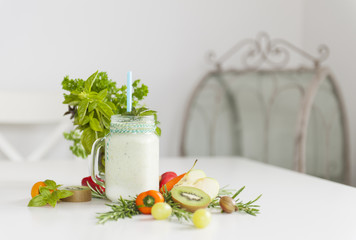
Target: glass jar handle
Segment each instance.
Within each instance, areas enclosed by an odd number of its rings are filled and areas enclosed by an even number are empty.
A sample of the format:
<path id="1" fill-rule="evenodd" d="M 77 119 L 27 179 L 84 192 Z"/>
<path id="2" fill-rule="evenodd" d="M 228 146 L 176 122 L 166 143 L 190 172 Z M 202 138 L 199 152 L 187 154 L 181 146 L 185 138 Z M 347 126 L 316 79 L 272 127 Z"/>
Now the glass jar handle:
<path id="1" fill-rule="evenodd" d="M 94 182 L 100 186 L 104 187 L 105 189 L 105 184 L 97 179 L 96 174 L 96 168 L 97 170 L 96 164 L 99 160 L 99 156 L 100 148 L 105 146 L 105 137 L 97 139 L 93 144 L 92 149 L 92 158 L 90 159 L 90 163 L 89 165 L 91 177 Z"/>

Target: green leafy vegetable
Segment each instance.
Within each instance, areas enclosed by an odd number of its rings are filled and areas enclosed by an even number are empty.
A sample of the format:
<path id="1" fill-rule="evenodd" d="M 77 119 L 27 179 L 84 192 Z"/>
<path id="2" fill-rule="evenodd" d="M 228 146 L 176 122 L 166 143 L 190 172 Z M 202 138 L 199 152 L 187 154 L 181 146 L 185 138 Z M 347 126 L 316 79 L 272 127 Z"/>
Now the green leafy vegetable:
<path id="1" fill-rule="evenodd" d="M 28 205 L 30 207 L 37 207 L 44 206 L 48 203 L 48 199 L 45 197 L 41 195 L 38 195 L 36 196 L 30 200 L 30 201 Z"/>
<path id="2" fill-rule="evenodd" d="M 73 144 L 74 145 L 70 146 L 70 149 L 74 155 L 82 158 L 86 158 L 88 156 L 82 144 L 81 143 L 81 134 L 79 130 L 73 130 L 68 133 L 63 133 L 65 139 L 73 142 Z"/>
<path id="3" fill-rule="evenodd" d="M 73 120 L 73 124 L 76 126 L 75 130 L 64 134 L 65 139 L 74 142 L 70 148 L 73 154 L 79 157 L 86 158 L 91 152 L 91 148 L 95 140 L 109 133 L 111 115 L 117 114 L 135 116 L 145 116 L 154 115 L 156 125 L 158 125 L 157 112 L 147 108 L 140 103 L 148 94 L 148 86 L 141 84 L 141 80 L 135 80 L 132 85 L 133 89 L 132 98 L 132 111 L 127 114 L 126 107 L 126 85 L 117 88 L 116 83 L 109 79 L 106 73 L 98 71 L 94 73 L 85 81 L 81 79 L 70 79 L 67 75 L 62 82 L 62 89 L 70 93 L 65 93 L 63 104 L 68 104 L 68 110 L 65 115 L 69 114 Z M 159 137 L 161 134 L 161 129 L 157 126 L 155 132 Z"/>
<path id="4" fill-rule="evenodd" d="M 57 189 L 62 185 L 57 185 L 55 181 L 51 180 L 46 180 L 43 182 L 47 185 L 45 186 L 41 186 L 39 189 L 39 194 L 31 199 L 29 203 L 28 202 L 28 207 L 37 207 L 44 206 L 48 204 L 52 206 L 54 208 L 59 200 L 70 196 L 73 195 L 73 192 L 66 190 L 61 190 Z"/>

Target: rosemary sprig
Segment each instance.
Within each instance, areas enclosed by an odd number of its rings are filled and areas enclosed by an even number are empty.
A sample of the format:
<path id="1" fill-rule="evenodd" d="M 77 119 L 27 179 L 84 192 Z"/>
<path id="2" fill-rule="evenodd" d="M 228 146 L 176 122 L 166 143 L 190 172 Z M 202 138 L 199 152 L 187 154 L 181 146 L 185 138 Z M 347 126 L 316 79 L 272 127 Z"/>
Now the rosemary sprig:
<path id="1" fill-rule="evenodd" d="M 252 203 L 255 203 L 262 195 L 263 194 L 260 195 L 255 199 L 246 203 L 244 203 L 237 198 L 237 197 L 245 188 L 245 186 L 236 191 L 233 195 L 233 190 L 229 190 L 224 187 L 220 190 L 218 196 L 210 203 L 208 207 L 211 208 L 219 208 L 221 209 L 219 202 L 221 197 L 224 196 L 230 196 L 235 202 L 235 204 L 237 211 L 244 212 L 251 215 L 256 216 L 259 212 L 259 205 L 255 205 Z"/>
<path id="2" fill-rule="evenodd" d="M 212 201 L 209 205 L 208 208 L 216 208 L 220 207 L 219 203 L 221 195 L 222 196 L 232 196 L 233 194 L 236 190 L 234 189 L 227 189 L 227 186 L 225 186 L 219 189 L 219 191 L 218 196 L 214 199 Z"/>
<path id="3" fill-rule="evenodd" d="M 101 192 L 96 186 L 95 189 L 88 184 L 89 189 L 90 188 L 92 195 L 92 197 L 97 198 L 108 200 L 107 196 L 106 196 L 105 192 Z"/>
<path id="4" fill-rule="evenodd" d="M 233 189 L 229 189 L 226 187 L 228 187 L 227 185 L 219 189 L 219 191 L 218 196 L 227 195 L 231 195 L 237 190 Z"/>
<path id="5" fill-rule="evenodd" d="M 171 217 L 173 216 L 177 218 L 179 222 L 180 221 L 191 221 L 192 213 L 182 208 L 181 208 L 179 204 L 173 201 L 172 196 L 170 191 L 167 191 L 166 185 L 165 188 L 163 195 L 166 203 L 170 205 L 172 209 L 172 212 Z"/>
<path id="6" fill-rule="evenodd" d="M 236 206 L 238 211 L 242 211 L 247 213 L 248 214 L 255 216 L 259 213 L 259 209 L 257 209 L 261 206 L 257 205 L 253 205 L 252 203 L 256 202 L 262 195 L 262 194 L 255 199 L 246 203 L 244 203 L 241 201 L 237 202 L 236 200 Z"/>
<path id="7" fill-rule="evenodd" d="M 115 221 L 119 219 L 120 218 L 122 219 L 127 218 L 131 218 L 136 215 L 141 214 L 136 206 L 135 198 L 129 199 L 123 199 L 121 196 L 117 204 L 105 204 L 110 207 L 113 210 L 105 213 L 98 213 L 97 219 L 99 219 L 98 224 L 102 224 L 110 220 Z"/>
<path id="8" fill-rule="evenodd" d="M 136 205 L 136 198 L 126 199 L 120 198 L 118 204 L 105 204 L 110 207 L 111 207 L 111 211 L 104 213 L 98 213 L 97 219 L 99 219 L 98 223 L 102 224 L 108 221 L 115 221 L 121 218 L 132 218 L 132 216 L 141 214 Z M 210 203 L 208 207 L 211 208 L 221 209 L 219 202 L 222 196 L 228 196 L 232 197 L 235 202 L 236 209 L 241 212 L 245 212 L 248 214 L 256 216 L 257 213 L 259 213 L 259 205 L 253 204 L 263 195 L 260 195 L 255 199 L 246 203 L 244 203 L 236 197 L 246 188 L 243 187 L 237 191 L 223 187 L 221 188 L 217 197 Z M 163 194 L 166 203 L 170 205 L 172 209 L 172 213 L 171 217 L 176 217 L 180 221 L 185 221 L 190 222 L 193 213 L 181 208 L 179 204 L 173 201 L 172 197 L 171 192 L 166 189 Z M 107 199 L 105 193 L 101 193 L 98 189 L 94 189 L 89 186 L 93 193 L 93 197 L 97 197 Z"/>
<path id="9" fill-rule="evenodd" d="M 214 199 L 212 200 L 208 206 L 208 208 L 218 208 L 220 206 L 219 203 L 221 195 L 219 195 Z"/>

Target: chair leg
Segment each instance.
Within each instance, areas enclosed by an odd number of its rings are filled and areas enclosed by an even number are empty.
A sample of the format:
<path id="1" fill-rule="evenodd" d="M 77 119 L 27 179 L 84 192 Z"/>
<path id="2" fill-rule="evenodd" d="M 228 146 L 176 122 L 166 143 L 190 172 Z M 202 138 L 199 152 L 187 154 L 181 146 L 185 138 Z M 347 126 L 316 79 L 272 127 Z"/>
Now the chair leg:
<path id="1" fill-rule="evenodd" d="M 49 151 L 52 147 L 62 135 L 64 131 L 70 128 L 71 124 L 68 122 L 62 122 L 56 127 L 52 134 L 45 138 L 38 148 L 37 148 L 31 153 L 27 159 L 27 160 L 32 162 L 35 161 L 41 160 Z"/>
<path id="2" fill-rule="evenodd" d="M 18 162 L 24 161 L 24 159 L 21 155 L 8 141 L 3 135 L 3 134 L 0 133 L 0 149 L 11 161 Z"/>

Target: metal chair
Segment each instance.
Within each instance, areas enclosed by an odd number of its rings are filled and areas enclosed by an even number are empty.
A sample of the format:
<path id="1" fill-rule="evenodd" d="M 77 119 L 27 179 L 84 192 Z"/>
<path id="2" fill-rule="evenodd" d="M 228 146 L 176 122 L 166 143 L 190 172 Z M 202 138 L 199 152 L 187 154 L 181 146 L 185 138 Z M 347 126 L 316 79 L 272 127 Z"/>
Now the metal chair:
<path id="1" fill-rule="evenodd" d="M 349 142 L 346 112 L 340 91 L 334 76 L 328 68 L 321 66 L 321 62 L 327 58 L 329 52 L 327 46 L 320 46 L 319 51 L 319 57 L 315 57 L 282 39 L 270 39 L 266 33 L 259 33 L 256 39 L 248 39 L 241 41 L 219 58 L 215 58 L 215 54 L 210 54 L 210 60 L 214 63 L 215 69 L 207 74 L 199 83 L 192 95 L 186 111 L 181 142 L 181 155 L 186 156 L 206 155 L 211 156 L 219 155 L 236 156 L 242 156 L 259 161 L 340 182 L 349 183 L 350 177 Z M 238 61 L 239 69 L 235 63 L 232 68 L 227 66 L 234 59 Z M 301 61 L 311 62 L 312 66 L 299 65 Z M 292 52 L 296 58 L 291 60 Z"/>
<path id="2" fill-rule="evenodd" d="M 63 100 L 60 93 L 52 92 L 6 92 L 2 91 L 0 95 L 0 151 L 8 160 L 20 162 L 21 161 L 37 161 L 43 159 L 60 138 L 63 138 L 62 132 L 70 128 L 71 124 L 67 119 L 63 118 L 63 114 L 66 110 L 65 106 L 61 103 Z M 46 133 L 46 137 L 42 139 L 32 151 L 31 153 L 26 156 L 20 152 L 19 148 L 14 146 L 5 135 L 4 131 L 9 128 L 19 130 L 21 127 L 32 128 L 46 124 L 51 124 L 51 128 L 50 132 Z"/>

